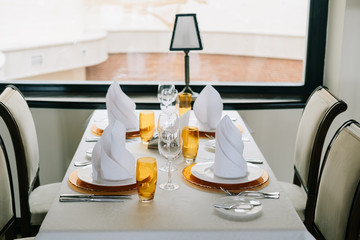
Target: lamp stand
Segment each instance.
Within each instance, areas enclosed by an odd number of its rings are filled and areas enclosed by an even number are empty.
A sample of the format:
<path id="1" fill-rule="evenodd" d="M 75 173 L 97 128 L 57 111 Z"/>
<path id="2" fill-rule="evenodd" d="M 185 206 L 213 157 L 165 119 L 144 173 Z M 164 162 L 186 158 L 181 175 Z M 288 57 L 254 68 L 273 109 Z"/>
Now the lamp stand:
<path id="1" fill-rule="evenodd" d="M 183 90 L 180 92 L 183 92 L 190 93 L 192 98 L 192 99 L 196 99 L 196 98 L 198 95 L 199 94 L 195 92 L 189 87 L 190 81 L 189 60 L 189 54 L 188 56 L 189 50 L 185 50 L 185 58 L 184 56 L 185 62 L 185 86 Z"/>

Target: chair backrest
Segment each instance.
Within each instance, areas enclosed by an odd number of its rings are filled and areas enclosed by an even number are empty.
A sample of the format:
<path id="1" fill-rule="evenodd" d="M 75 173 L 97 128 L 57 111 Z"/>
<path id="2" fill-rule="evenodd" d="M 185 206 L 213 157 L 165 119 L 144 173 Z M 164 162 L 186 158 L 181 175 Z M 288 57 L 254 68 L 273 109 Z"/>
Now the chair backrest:
<path id="1" fill-rule="evenodd" d="M 12 179 L 10 169 L 10 165 L 8 156 L 2 139 L 0 135 L 0 239 L 6 238 L 13 239 L 15 236 L 15 208 L 13 188 L 12 183 Z"/>
<path id="2" fill-rule="evenodd" d="M 18 178 L 21 216 L 21 223 L 22 233 L 26 236 L 27 232 L 29 232 L 31 213 L 30 215 L 29 200 L 29 195 L 33 189 L 39 186 L 39 152 L 37 136 L 34 121 L 31 113 L 26 101 L 20 91 L 15 86 L 9 85 L 5 89 L 0 96 L 0 115 L 3 119 L 9 131 L 13 145 L 15 154 Z"/>
<path id="3" fill-rule="evenodd" d="M 329 92 L 326 88 L 318 87 L 309 98 L 307 102 L 301 118 L 297 133 L 295 149 L 295 173 L 306 191 L 308 191 L 309 186 L 312 182 L 313 178 L 318 177 L 321 155 L 327 133 L 330 126 L 336 116 L 347 109 L 346 103 L 338 99 Z"/>
<path id="4" fill-rule="evenodd" d="M 360 124 L 354 120 L 350 120 L 343 125 L 336 133 L 331 142 L 325 154 L 320 176 L 317 192 L 315 210 L 312 214 L 311 225 L 309 230 L 318 238 L 333 239 L 358 239 L 360 223 Z"/>
<path id="5" fill-rule="evenodd" d="M 297 133 L 295 149 L 294 178 L 294 183 L 304 188 L 307 194 L 307 201 L 305 211 L 305 223 L 307 225 L 308 211 L 313 211 L 315 202 L 314 203 L 315 192 L 318 181 L 321 157 L 327 133 L 331 124 L 336 117 L 347 109 L 347 104 L 334 96 L 324 87 L 318 87 L 312 93 L 307 102 L 301 118 Z"/>

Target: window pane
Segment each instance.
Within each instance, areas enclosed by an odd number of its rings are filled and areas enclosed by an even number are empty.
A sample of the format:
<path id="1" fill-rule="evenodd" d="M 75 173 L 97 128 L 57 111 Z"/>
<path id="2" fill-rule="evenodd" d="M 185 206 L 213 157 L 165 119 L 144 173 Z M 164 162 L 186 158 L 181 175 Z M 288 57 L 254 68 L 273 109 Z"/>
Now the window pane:
<path id="1" fill-rule="evenodd" d="M 0 69 L 0 78 L 5 79 L 95 81 L 118 79 L 122 82 L 145 82 L 172 81 L 184 84 L 184 53 L 168 51 L 176 13 L 196 13 L 203 44 L 203 51 L 190 51 L 190 75 L 191 83 L 207 84 L 242 85 L 302 85 L 305 54 L 308 11 L 308 0 L 131 0 L 0 0 L 0 50 L 5 56 L 4 64 Z"/>

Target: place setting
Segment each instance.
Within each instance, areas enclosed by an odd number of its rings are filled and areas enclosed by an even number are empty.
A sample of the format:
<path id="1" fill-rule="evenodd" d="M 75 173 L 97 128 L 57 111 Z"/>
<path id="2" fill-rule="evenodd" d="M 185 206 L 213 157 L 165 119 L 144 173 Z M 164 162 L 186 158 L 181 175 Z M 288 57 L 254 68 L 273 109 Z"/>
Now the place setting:
<path id="1" fill-rule="evenodd" d="M 69 178 L 69 182 L 73 189 L 79 191 L 89 191 L 95 194 L 111 193 L 116 195 L 116 194 L 137 189 L 136 186 L 135 170 L 136 162 L 134 157 L 126 148 L 125 138 L 126 130 L 125 126 L 119 121 L 115 119 L 104 131 L 101 138 L 95 145 L 92 151 L 91 165 L 85 166 L 73 172 Z"/>
<path id="2" fill-rule="evenodd" d="M 215 152 L 213 161 L 209 161 L 194 164 L 186 167 L 183 171 L 184 178 L 188 181 L 199 186 L 212 189 L 218 189 L 223 185 L 230 189 L 236 189 L 243 190 L 247 188 L 258 188 L 266 183 L 269 177 L 265 170 L 254 164 L 246 160 L 243 155 L 244 145 L 242 138 L 242 133 L 232 121 L 229 116 L 225 115 L 218 123 L 216 128 L 215 147 L 216 151 Z M 257 164 L 262 163 L 262 161 L 253 161 Z M 222 113 L 220 112 L 217 114 L 221 117 Z M 201 97 L 202 92 L 200 94 Z"/>
<path id="3" fill-rule="evenodd" d="M 75 167 L 81 167 L 72 173 L 69 178 L 69 183 L 72 188 L 79 192 L 91 193 L 96 195 L 107 194 L 119 195 L 125 192 L 127 193 L 136 190 L 136 178 L 135 174 L 136 160 L 132 153 L 127 149 L 126 144 L 130 135 L 133 137 L 139 137 L 142 123 L 147 122 L 149 113 L 137 115 L 135 111 L 136 107 L 135 103 L 122 91 L 117 81 L 114 81 L 109 88 L 106 96 L 107 118 L 102 118 L 101 121 L 95 121 L 97 129 L 94 131 L 94 124 L 90 130 L 93 134 L 98 136 L 95 146 L 87 150 L 85 154 L 87 161 L 78 162 L 74 162 Z M 146 140 L 144 135 L 140 137 Z M 149 111 L 153 117 L 153 112 Z M 136 131 L 131 130 L 136 128 Z"/>
<path id="4" fill-rule="evenodd" d="M 117 81 L 113 81 L 108 90 L 106 96 L 106 101 L 107 117 L 95 122 L 91 127 L 91 133 L 98 137 L 100 137 L 107 126 L 111 123 L 116 119 L 120 120 L 125 125 L 126 129 L 126 139 L 135 138 L 140 136 L 139 122 L 139 118 L 135 110 L 136 106 L 134 102 L 121 90 Z"/>
<path id="5" fill-rule="evenodd" d="M 243 156 L 244 144 L 242 140 L 242 133 L 227 115 L 221 119 L 216 128 L 216 150 L 214 156 L 214 161 L 201 162 L 195 163 L 185 167 L 182 173 L 185 180 L 193 186 L 205 190 L 223 191 L 230 196 L 223 197 L 215 201 L 212 205 L 219 216 L 233 220 L 250 220 L 262 215 L 262 204 L 258 198 L 264 198 L 265 194 L 259 195 L 257 191 L 267 186 L 269 179 L 268 173 L 258 165 L 247 162 Z M 277 199 L 280 194 L 275 194 L 270 196 Z"/>

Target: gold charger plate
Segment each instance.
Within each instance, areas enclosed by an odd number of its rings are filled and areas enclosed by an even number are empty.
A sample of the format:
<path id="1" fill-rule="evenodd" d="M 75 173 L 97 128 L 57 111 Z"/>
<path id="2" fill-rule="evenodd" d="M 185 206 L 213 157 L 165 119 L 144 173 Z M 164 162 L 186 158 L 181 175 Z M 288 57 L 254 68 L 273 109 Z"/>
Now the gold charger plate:
<path id="1" fill-rule="evenodd" d="M 100 195 L 116 195 L 125 194 L 123 193 L 131 194 L 136 192 L 136 184 L 127 185 L 123 186 L 103 186 L 90 184 L 85 182 L 78 178 L 77 174 L 79 170 L 75 170 L 69 177 L 68 181 L 69 185 L 72 189 L 81 193 Z"/>
<path id="2" fill-rule="evenodd" d="M 215 138 L 215 131 L 217 130 L 209 131 L 199 130 L 199 137 L 202 138 Z M 241 131 L 239 132 L 243 133 L 243 127 L 242 129 L 241 125 L 237 124 L 236 127 Z"/>
<path id="3" fill-rule="evenodd" d="M 95 135 L 100 137 L 102 134 L 104 130 L 100 128 L 97 127 L 96 124 L 93 124 L 91 127 L 91 133 Z M 126 132 L 126 137 L 127 139 L 132 138 L 140 137 L 140 131 L 138 130 L 136 131 L 132 131 Z"/>
<path id="4" fill-rule="evenodd" d="M 193 185 L 203 188 L 211 190 L 217 190 L 221 187 L 235 192 L 239 192 L 247 190 L 258 190 L 263 188 L 267 185 L 269 181 L 269 177 L 268 173 L 264 170 L 262 176 L 255 180 L 249 182 L 236 184 L 231 184 L 215 183 L 202 180 L 196 177 L 191 173 L 191 168 L 197 163 L 195 163 L 184 168 L 182 173 L 185 180 Z"/>

